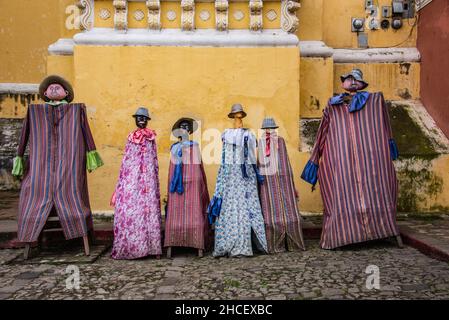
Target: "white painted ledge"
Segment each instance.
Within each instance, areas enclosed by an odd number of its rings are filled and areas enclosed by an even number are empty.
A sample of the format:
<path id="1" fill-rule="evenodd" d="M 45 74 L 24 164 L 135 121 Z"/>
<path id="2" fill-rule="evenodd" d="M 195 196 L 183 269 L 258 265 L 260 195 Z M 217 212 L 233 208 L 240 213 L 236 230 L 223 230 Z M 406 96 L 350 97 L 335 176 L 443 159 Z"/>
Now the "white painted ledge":
<path id="1" fill-rule="evenodd" d="M 166 46 L 215 47 L 263 47 L 268 46 L 291 47 L 297 47 L 299 43 L 297 36 L 286 32 L 280 29 L 275 29 L 265 30 L 261 32 L 253 32 L 249 30 L 231 30 L 224 32 L 208 29 L 201 29 L 190 32 L 182 31 L 179 29 L 164 29 L 160 31 L 136 29 L 131 29 L 126 32 L 113 30 L 108 28 L 95 28 L 90 31 L 79 33 L 74 36 L 75 45 L 91 45 L 114 46 Z"/>
<path id="2" fill-rule="evenodd" d="M 74 40 L 72 39 L 66 38 L 62 38 L 57 41 L 49 46 L 48 49 L 48 53 L 51 55 L 73 55 L 74 49 Z"/>
<path id="3" fill-rule="evenodd" d="M 331 48 L 325 45 L 325 43 L 321 41 L 299 41 L 300 55 L 302 57 L 318 57 L 323 58 L 332 57 L 334 52 L 335 51 Z"/>
<path id="4" fill-rule="evenodd" d="M 21 83 L 0 83 L 0 94 L 38 94 L 39 84 Z"/>
<path id="5" fill-rule="evenodd" d="M 417 48 L 372 48 L 368 49 L 334 49 L 333 58 L 335 63 L 386 63 L 409 62 L 419 62 L 421 57 L 419 52 Z"/>

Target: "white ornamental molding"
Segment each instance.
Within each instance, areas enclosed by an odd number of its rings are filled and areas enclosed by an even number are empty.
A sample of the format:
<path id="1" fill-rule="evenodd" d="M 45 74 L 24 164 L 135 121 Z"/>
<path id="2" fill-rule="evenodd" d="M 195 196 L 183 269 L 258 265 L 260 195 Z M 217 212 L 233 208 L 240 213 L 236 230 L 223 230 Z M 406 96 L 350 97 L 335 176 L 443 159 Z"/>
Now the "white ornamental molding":
<path id="1" fill-rule="evenodd" d="M 92 0 L 80 0 L 77 2 L 77 6 L 80 10 L 79 25 L 80 30 L 91 30 L 93 26 L 94 18 L 94 1 Z"/>
<path id="2" fill-rule="evenodd" d="M 433 1 L 431 0 L 416 0 L 416 11 L 420 11 L 421 9 Z"/>
<path id="3" fill-rule="evenodd" d="M 266 17 L 269 21 L 273 21 L 277 19 L 277 14 L 275 10 L 270 10 L 266 13 Z"/>
<path id="4" fill-rule="evenodd" d="M 108 9 L 104 8 L 102 8 L 99 13 L 99 17 L 103 20 L 107 20 L 111 17 L 111 13 Z"/>
<path id="5" fill-rule="evenodd" d="M 194 0 L 182 0 L 181 3 L 181 29 L 184 31 L 190 31 L 194 30 L 195 26 L 194 27 L 195 13 L 195 5 Z"/>
<path id="6" fill-rule="evenodd" d="M 210 19 L 210 15 L 211 16 L 209 11 L 205 10 L 202 10 L 199 15 L 199 16 L 202 21 L 206 21 Z"/>
<path id="7" fill-rule="evenodd" d="M 141 10 L 136 10 L 133 15 L 135 20 L 138 21 L 142 21 L 145 17 L 145 13 Z"/>
<path id="8" fill-rule="evenodd" d="M 127 13 L 128 15 L 128 0 L 114 0 L 113 3 L 114 9 L 115 7 L 114 24 L 115 30 L 127 30 L 128 28 Z"/>
<path id="9" fill-rule="evenodd" d="M 263 4 L 262 0 L 250 0 L 249 2 L 250 16 L 250 30 L 255 31 L 257 31 L 262 30 L 263 26 L 263 16 L 262 14 Z"/>
<path id="10" fill-rule="evenodd" d="M 150 30 L 160 30 L 161 28 L 161 14 L 160 1 L 158 0 L 146 0 L 146 5 L 148 9 L 148 25 Z"/>
<path id="11" fill-rule="evenodd" d="M 233 16 L 235 20 L 240 21 L 245 17 L 245 14 L 240 10 L 236 10 L 235 12 L 234 10 Z"/>
<path id="12" fill-rule="evenodd" d="M 300 7 L 301 6 L 299 2 L 299 0 L 282 0 L 281 3 L 281 26 L 283 30 L 287 32 L 292 33 L 296 32 L 297 29 L 299 24 L 299 20 L 297 16 L 296 17 L 296 12 Z"/>
<path id="13" fill-rule="evenodd" d="M 166 16 L 169 21 L 173 21 L 175 20 L 177 16 L 175 11 L 171 10 L 169 10 L 166 15 Z"/>
<path id="14" fill-rule="evenodd" d="M 229 4 L 227 0 L 216 0 L 215 2 L 216 18 L 216 29 L 220 31 L 227 31 L 228 29 L 228 16 Z"/>

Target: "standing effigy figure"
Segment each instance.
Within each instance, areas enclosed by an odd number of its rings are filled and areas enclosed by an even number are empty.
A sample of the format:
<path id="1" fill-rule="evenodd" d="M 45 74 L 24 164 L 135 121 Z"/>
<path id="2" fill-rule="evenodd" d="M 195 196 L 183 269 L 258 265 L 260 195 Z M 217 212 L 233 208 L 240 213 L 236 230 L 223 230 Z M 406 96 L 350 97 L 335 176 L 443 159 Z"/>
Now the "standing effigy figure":
<path id="1" fill-rule="evenodd" d="M 86 255 L 89 255 L 88 232 L 93 230 L 92 215 L 89 200 L 87 184 L 86 169 L 90 172 L 103 165 L 101 158 L 97 152 L 93 137 L 91 133 L 86 114 L 86 106 L 82 103 L 71 103 L 74 98 L 73 89 L 69 82 L 57 75 L 51 75 L 44 79 L 38 88 L 41 99 L 46 103 L 29 105 L 23 124 L 17 156 L 14 160 L 13 175 L 21 177 L 24 173 L 24 163 L 23 158 L 27 144 L 29 144 L 29 166 L 22 182 L 20 197 L 18 219 L 18 241 L 26 243 L 25 252 L 25 258 L 29 257 L 30 243 L 37 240 L 46 223 L 51 211 L 55 210 L 59 219 L 65 238 L 70 239 L 83 237 Z"/>
<path id="2" fill-rule="evenodd" d="M 223 145 L 222 152 L 222 161 L 218 173 L 215 193 L 208 210 L 210 223 L 215 222 L 215 247 L 212 255 L 216 257 L 227 255 L 232 256 L 253 256 L 252 237 L 259 251 L 267 252 L 267 247 L 264 223 L 258 193 L 258 179 L 261 183 L 263 178 L 259 175 L 256 163 L 256 138 L 248 129 L 244 128 L 242 120 L 246 115 L 241 105 L 236 103 L 227 117 L 234 119 L 234 128 L 225 130 L 222 136 Z"/>
<path id="3" fill-rule="evenodd" d="M 258 162 L 260 174 L 264 177 L 264 182 L 260 187 L 260 199 L 265 222 L 266 234 L 268 249 L 268 253 L 275 253 L 284 252 L 287 248 L 289 251 L 305 249 L 301 225 L 302 219 L 300 215 L 297 203 L 298 195 L 295 187 L 292 169 L 290 163 L 284 139 L 277 134 L 276 130 L 278 127 L 273 118 L 264 118 L 262 126 L 264 132 L 259 142 Z"/>
<path id="4" fill-rule="evenodd" d="M 382 92 L 370 93 L 362 90 L 369 86 L 363 79 L 363 74 L 358 68 L 347 74 L 341 76 L 342 86 L 348 92 L 332 97 L 324 110 L 311 157 L 304 169 L 301 177 L 314 186 L 319 179 L 321 193 L 324 205 L 324 216 L 321 240 L 321 248 L 331 249 L 354 243 L 396 236 L 400 247 L 402 244 L 396 222 L 396 211 L 398 184 L 393 162 L 398 156 L 397 148 L 393 139 L 387 107 Z"/>
<path id="5" fill-rule="evenodd" d="M 155 254 L 158 259 L 162 253 L 161 240 L 161 210 L 160 205 L 159 172 L 156 141 L 156 131 L 147 128 L 147 123 L 151 119 L 147 108 L 140 107 L 133 116 L 138 128 L 128 135 L 125 150 L 115 191 L 111 200 L 111 205 L 115 207 L 114 218 L 114 239 L 111 257 L 115 259 L 135 259 Z"/>
<path id="6" fill-rule="evenodd" d="M 198 129 L 198 125 L 196 121 L 190 118 L 181 118 L 174 125 L 172 129 L 173 134 L 180 140 L 171 146 L 171 154 L 169 168 L 169 174 L 167 204 L 165 222 L 165 228 L 164 247 L 167 247 L 167 257 L 171 257 L 172 247 L 190 247 L 198 249 L 198 254 L 201 258 L 204 252 L 208 247 L 210 243 L 210 230 L 207 218 L 207 207 L 209 203 L 209 196 L 207 186 L 207 180 L 202 161 L 200 148 L 197 142 L 190 140 L 189 136 Z"/>

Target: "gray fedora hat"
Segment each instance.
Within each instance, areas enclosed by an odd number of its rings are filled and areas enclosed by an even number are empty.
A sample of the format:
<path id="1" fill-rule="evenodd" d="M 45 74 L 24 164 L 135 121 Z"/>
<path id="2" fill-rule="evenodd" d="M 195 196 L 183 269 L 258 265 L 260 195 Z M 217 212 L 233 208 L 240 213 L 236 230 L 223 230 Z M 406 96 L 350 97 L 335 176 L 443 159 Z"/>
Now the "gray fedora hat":
<path id="1" fill-rule="evenodd" d="M 242 105 L 240 104 L 234 104 L 231 109 L 231 111 L 228 115 L 229 118 L 234 118 L 235 114 L 239 112 L 241 112 L 243 115 L 243 117 L 246 117 L 247 114 L 246 113 L 243 109 Z"/>
<path id="2" fill-rule="evenodd" d="M 144 116 L 151 120 L 151 117 L 150 117 L 148 109 L 144 107 L 139 107 L 136 112 L 133 116 L 133 117 L 140 116 Z"/>
<path id="3" fill-rule="evenodd" d="M 368 83 L 363 80 L 363 73 L 360 69 L 356 68 L 355 68 L 349 73 L 345 74 L 340 77 L 341 78 L 341 82 L 344 82 L 347 78 L 351 76 L 356 80 L 362 83 L 363 85 L 362 89 L 366 88 L 368 85 Z"/>
<path id="4" fill-rule="evenodd" d="M 268 117 L 263 120 L 262 127 L 260 128 L 265 129 L 274 129 L 278 128 L 274 119 L 270 117 Z"/>

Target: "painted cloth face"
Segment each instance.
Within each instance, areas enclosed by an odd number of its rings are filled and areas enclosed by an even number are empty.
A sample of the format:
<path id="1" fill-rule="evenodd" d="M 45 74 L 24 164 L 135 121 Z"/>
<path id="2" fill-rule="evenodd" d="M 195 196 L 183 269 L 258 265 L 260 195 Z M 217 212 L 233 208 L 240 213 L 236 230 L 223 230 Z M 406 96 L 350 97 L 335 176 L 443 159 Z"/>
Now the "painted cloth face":
<path id="1" fill-rule="evenodd" d="M 136 115 L 135 118 L 136 126 L 142 129 L 146 128 L 149 120 L 147 117 L 140 115 Z"/>
<path id="2" fill-rule="evenodd" d="M 357 80 L 353 77 L 352 76 L 348 76 L 343 82 L 342 84 L 342 88 L 347 91 L 350 92 L 355 92 L 362 89 L 363 87 L 363 83 Z"/>
<path id="3" fill-rule="evenodd" d="M 48 99 L 56 101 L 58 101 L 62 100 L 68 96 L 68 92 L 61 84 L 55 83 L 50 85 L 49 85 L 44 93 L 45 96 L 49 98 Z"/>

